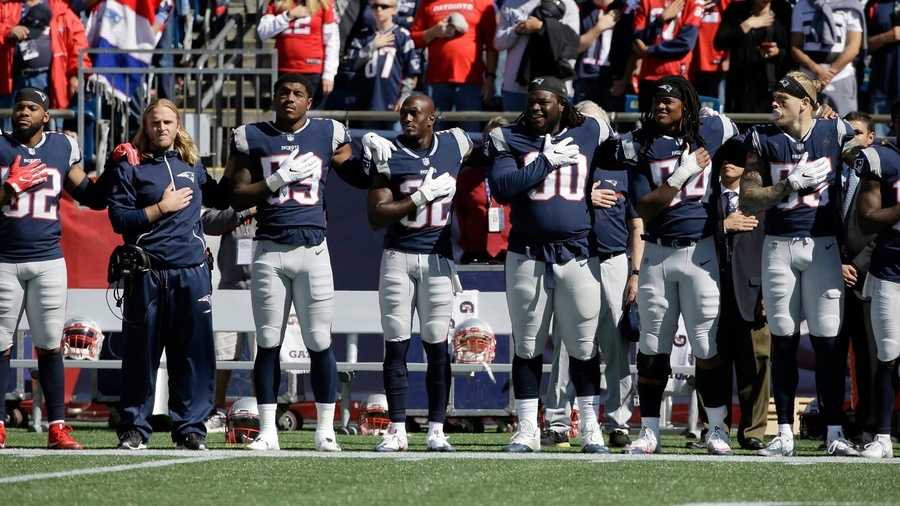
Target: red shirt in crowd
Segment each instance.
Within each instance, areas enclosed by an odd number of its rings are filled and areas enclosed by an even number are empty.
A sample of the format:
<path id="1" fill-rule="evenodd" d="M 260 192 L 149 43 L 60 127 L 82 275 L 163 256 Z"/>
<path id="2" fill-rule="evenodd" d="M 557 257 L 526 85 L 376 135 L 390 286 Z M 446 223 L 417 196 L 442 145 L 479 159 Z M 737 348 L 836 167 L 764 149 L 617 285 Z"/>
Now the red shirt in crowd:
<path id="1" fill-rule="evenodd" d="M 325 55 L 323 31 L 323 25 L 337 22 L 331 2 L 324 2 L 323 7 L 314 14 L 289 21 L 288 28 L 276 36 L 275 46 L 278 52 L 278 65 L 280 73 L 300 73 L 321 74 L 323 70 Z M 281 15 L 276 9 L 274 3 L 270 3 L 266 14 Z"/>
<path id="2" fill-rule="evenodd" d="M 509 206 L 502 206 L 492 199 L 489 203 L 486 190 L 486 168 L 473 166 L 461 171 L 457 179 L 457 188 L 454 205 L 454 223 L 458 230 L 458 244 L 464 253 L 476 258 L 485 259 L 485 253 L 489 258 L 495 259 L 507 250 L 510 227 L 510 211 Z M 502 210 L 503 216 L 501 232 L 488 232 L 488 211 L 490 207 L 496 207 Z"/>
<path id="3" fill-rule="evenodd" d="M 454 38 L 436 38 L 428 44 L 428 63 L 425 79 L 429 83 L 482 84 L 485 70 L 482 54 L 485 49 L 491 49 L 496 29 L 496 11 L 492 0 L 425 0 L 416 12 L 415 20 L 410 30 L 414 41 L 417 47 L 425 47 L 424 32 L 455 12 L 462 14 L 469 25 L 467 32 Z"/>
<path id="4" fill-rule="evenodd" d="M 694 71 L 705 72 L 721 72 L 723 64 L 727 57 L 727 51 L 722 51 L 715 49 L 713 41 L 722 19 L 722 14 L 732 0 L 718 0 L 709 4 L 709 8 L 705 9 L 700 22 L 699 34 L 693 57 Z"/>
<path id="5" fill-rule="evenodd" d="M 687 78 L 691 63 L 693 51 L 689 50 L 683 57 L 672 59 L 665 59 L 649 54 L 643 58 L 640 73 L 640 80 L 657 80 L 668 75 L 679 75 Z M 702 4 L 696 0 L 686 0 L 680 15 L 664 25 L 650 46 L 655 46 L 676 39 L 680 32 L 687 27 L 699 28 L 703 9 Z M 661 16 L 666 6 L 670 4 L 673 0 L 641 0 L 634 17 L 634 28 L 635 32 L 643 31 Z"/>

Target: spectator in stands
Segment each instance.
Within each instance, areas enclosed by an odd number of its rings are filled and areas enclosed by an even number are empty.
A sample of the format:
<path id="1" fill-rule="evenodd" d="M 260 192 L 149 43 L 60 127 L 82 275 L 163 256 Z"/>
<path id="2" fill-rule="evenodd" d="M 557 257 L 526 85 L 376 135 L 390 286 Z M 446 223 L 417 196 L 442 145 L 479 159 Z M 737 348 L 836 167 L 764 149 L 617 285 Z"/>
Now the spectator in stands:
<path id="1" fill-rule="evenodd" d="M 523 111 L 527 104 L 527 84 L 531 79 L 526 77 L 523 84 L 517 77 L 520 72 L 520 67 L 527 61 L 526 50 L 530 40 L 547 29 L 545 21 L 537 10 L 543 7 L 542 0 L 506 0 L 500 12 L 500 19 L 494 39 L 494 48 L 499 51 L 507 50 L 506 61 L 503 76 L 502 92 L 503 108 L 507 111 Z M 557 5 L 564 10 L 561 19 L 557 20 L 570 29 L 573 34 L 579 34 L 579 16 L 578 7 L 574 0 L 558 0 Z M 572 83 L 570 79 L 566 83 L 569 94 L 573 94 Z M 608 25 L 607 30 L 615 23 L 611 15 L 609 20 L 603 22 Z M 571 60 L 572 69 L 575 62 Z M 537 75 L 546 75 L 542 72 Z"/>
<path id="2" fill-rule="evenodd" d="M 625 54 L 630 53 L 631 25 L 627 25 L 628 34 L 625 39 L 616 36 L 622 31 L 616 29 L 624 7 L 621 3 L 613 0 L 594 0 L 591 8 L 581 19 L 581 33 L 579 39 L 579 48 L 580 56 L 576 67 L 575 94 L 575 103 L 590 100 L 600 105 L 606 110 L 622 110 L 619 99 L 614 101 L 610 91 L 614 79 L 613 56 L 617 52 L 615 42 L 619 42 L 626 50 Z"/>
<path id="3" fill-rule="evenodd" d="M 0 3 L 0 107 L 11 107 L 13 91 L 29 85 L 49 92 L 52 108 L 68 108 L 71 103 L 71 98 L 77 90 L 78 51 L 88 47 L 83 24 L 63 0 L 28 0 L 24 2 L 8 1 Z M 90 60 L 85 56 L 83 64 L 86 68 L 90 67 Z"/>
<path id="4" fill-rule="evenodd" d="M 791 8 L 785 0 L 751 0 L 730 3 L 724 12 L 722 21 L 715 36 L 714 45 L 716 49 L 727 51 L 729 55 L 729 66 L 726 77 L 725 110 L 729 112 L 750 113 L 771 113 L 772 90 L 778 78 L 786 73 L 791 62 L 788 49 L 791 17 Z"/>
<path id="5" fill-rule="evenodd" d="M 218 289 L 239 290 L 249 290 L 250 284 L 253 241 L 256 231 L 255 221 L 256 207 L 241 211 L 236 211 L 232 208 L 224 210 L 204 209 L 201 219 L 205 234 L 221 236 L 216 262 L 220 275 Z M 251 358 L 255 359 L 256 348 L 255 333 L 218 332 L 214 333 L 216 360 L 239 360 L 242 346 L 247 346 L 251 354 Z M 216 381 L 213 411 L 204 423 L 208 432 L 221 432 L 225 428 L 226 395 L 232 371 L 228 369 L 216 370 Z"/>
<path id="6" fill-rule="evenodd" d="M 305 76 L 315 92 L 314 104 L 318 104 L 333 91 L 335 77 L 339 64 L 340 42 L 337 21 L 330 0 L 276 0 L 269 4 L 266 14 L 260 19 L 257 29 L 258 35 L 263 39 L 275 38 L 280 74 L 295 73 Z"/>
<path id="7" fill-rule="evenodd" d="M 697 39 L 703 7 L 699 0 L 675 0 L 670 3 L 666 0 L 641 0 L 634 17 L 634 29 L 635 33 L 634 48 L 635 56 L 642 59 L 639 77 L 640 111 L 648 111 L 652 104 L 652 95 L 656 87 L 654 83 L 662 77 L 673 75 L 687 77 Z"/>
<path id="8" fill-rule="evenodd" d="M 698 39 L 692 59 L 692 80 L 699 96 L 723 99 L 724 90 L 720 89 L 724 75 L 726 62 L 728 57 L 727 51 L 719 49 L 714 46 L 714 38 L 721 23 L 723 14 L 732 0 L 710 0 L 702 4 L 703 11 L 698 32 Z"/>
<path id="9" fill-rule="evenodd" d="M 871 70 L 869 86 L 869 103 L 871 112 L 878 114 L 888 114 L 892 99 L 900 96 L 900 8 L 895 0 L 878 0 L 870 5 L 868 20 L 868 51 L 871 56 L 870 66 Z M 877 125 L 876 132 L 881 136 L 887 136 L 889 129 L 887 125 Z"/>
<path id="10" fill-rule="evenodd" d="M 856 400 L 854 421 L 857 435 L 856 440 L 860 443 L 870 443 L 875 430 L 875 422 L 873 409 L 875 377 L 877 362 L 874 337 L 871 325 L 866 321 L 870 311 L 870 298 L 863 295 L 863 286 L 868 273 L 875 236 L 863 233 L 859 225 L 856 205 L 860 181 L 859 174 L 851 167 L 844 163 L 842 180 L 844 184 L 841 194 L 843 198 L 842 214 L 845 242 L 842 248 L 842 276 L 845 284 L 844 319 L 840 333 L 842 348 L 852 344 L 854 356 L 852 375 L 856 385 Z M 855 139 L 859 146 L 868 147 L 875 142 L 874 123 L 868 113 L 852 112 L 843 118 L 858 132 Z"/>
<path id="11" fill-rule="evenodd" d="M 836 0 L 832 2 L 818 2 L 811 0 L 799 0 L 792 13 L 791 32 L 791 55 L 802 71 L 825 84 L 823 94 L 833 101 L 838 114 L 844 115 L 857 109 L 857 83 L 853 61 L 861 51 L 865 27 L 863 9 L 863 3 L 858 0 Z"/>
<path id="12" fill-rule="evenodd" d="M 342 83 L 334 94 L 333 109 L 348 110 L 398 111 L 401 103 L 416 87 L 418 77 L 422 72 L 420 56 L 407 29 L 393 23 L 397 7 L 397 0 L 371 0 L 370 4 L 375 16 L 376 24 L 373 28 L 365 27 L 350 43 L 341 63 L 339 79 Z M 365 128 L 390 128 L 395 122 L 362 125 Z"/>
<path id="13" fill-rule="evenodd" d="M 393 22 L 403 28 L 410 29 L 413 23 L 418 4 L 417 0 L 398 0 L 393 15 Z M 371 3 L 367 2 L 361 16 L 363 28 L 375 28 L 377 16 Z"/>
<path id="14" fill-rule="evenodd" d="M 479 111 L 493 96 L 494 80 L 496 76 L 497 52 L 492 46 L 497 24 L 494 3 L 490 0 L 425 0 L 418 9 L 411 30 L 416 47 L 428 48 L 428 63 L 425 78 L 428 92 L 439 111 Z M 465 122 L 462 126 L 469 131 L 477 131 L 477 122 Z"/>

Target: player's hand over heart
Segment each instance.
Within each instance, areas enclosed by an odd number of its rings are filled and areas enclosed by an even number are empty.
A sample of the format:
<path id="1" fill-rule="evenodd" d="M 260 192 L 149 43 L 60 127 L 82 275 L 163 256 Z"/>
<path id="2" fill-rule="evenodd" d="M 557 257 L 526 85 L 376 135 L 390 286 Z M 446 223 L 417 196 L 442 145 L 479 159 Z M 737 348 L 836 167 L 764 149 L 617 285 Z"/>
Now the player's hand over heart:
<path id="1" fill-rule="evenodd" d="M 573 140 L 570 136 L 554 144 L 551 134 L 546 134 L 542 153 L 554 169 L 562 166 L 576 164 L 578 160 L 579 148 L 577 144 L 573 144 Z"/>

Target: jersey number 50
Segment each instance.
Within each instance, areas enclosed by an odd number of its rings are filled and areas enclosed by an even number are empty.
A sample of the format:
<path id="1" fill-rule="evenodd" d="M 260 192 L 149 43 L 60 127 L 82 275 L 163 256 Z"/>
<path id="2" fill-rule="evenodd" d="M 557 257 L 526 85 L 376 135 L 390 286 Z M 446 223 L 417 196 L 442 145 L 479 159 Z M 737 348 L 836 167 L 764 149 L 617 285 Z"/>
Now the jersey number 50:
<path id="1" fill-rule="evenodd" d="M 12 218 L 21 218 L 30 214 L 34 219 L 53 220 L 58 220 L 58 209 L 57 200 L 62 188 L 61 176 L 59 170 L 47 167 L 48 180 L 40 188 L 23 192 L 19 194 L 15 202 L 11 203 L 3 209 L 5 216 Z"/>
<path id="2" fill-rule="evenodd" d="M 321 159 L 314 157 L 317 162 L 317 166 L 312 176 L 304 180 L 282 187 L 280 191 L 270 196 L 267 200 L 268 203 L 274 205 L 280 205 L 292 200 L 301 205 L 306 206 L 312 206 L 318 203 L 319 199 L 319 187 L 322 175 L 323 164 Z M 289 155 L 277 155 L 275 156 L 262 158 L 261 163 L 264 170 L 263 178 L 266 178 L 278 169 L 279 165 Z"/>

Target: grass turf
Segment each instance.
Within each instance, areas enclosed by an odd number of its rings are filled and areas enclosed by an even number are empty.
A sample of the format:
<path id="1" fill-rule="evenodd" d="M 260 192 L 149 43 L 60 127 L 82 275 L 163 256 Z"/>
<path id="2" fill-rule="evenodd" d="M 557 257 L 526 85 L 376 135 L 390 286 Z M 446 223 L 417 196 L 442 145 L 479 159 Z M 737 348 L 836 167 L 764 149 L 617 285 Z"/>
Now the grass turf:
<path id="1" fill-rule="evenodd" d="M 666 505 L 699 502 L 797 501 L 812 504 L 833 503 L 900 504 L 900 480 L 896 480 L 896 465 L 867 465 L 804 461 L 800 464 L 729 462 L 727 458 L 701 462 L 654 461 L 650 458 L 634 462 L 453 460 L 435 459 L 415 460 L 300 458 L 236 458 L 155 468 L 0 485 L 4 503 L 93 504 L 212 504 L 230 500 L 253 504 L 271 503 L 344 504 L 390 501 L 390 505 L 417 504 L 556 504 L 587 499 L 591 503 Z M 135 454 L 111 457 L 60 455 L 23 458 L 0 452 L 0 477 L 144 462 L 153 459 Z M 509 438 L 504 434 L 453 434 L 451 440 L 459 450 L 499 451 Z M 95 427 L 79 427 L 75 436 L 88 448 L 112 448 L 116 442 L 113 432 Z M 44 447 L 46 435 L 10 430 L 10 447 Z M 281 433 L 283 449 L 312 449 L 312 432 Z M 370 450 L 377 439 L 358 436 L 338 436 L 345 451 Z M 683 449 L 684 438 L 668 435 L 662 440 L 667 453 L 702 453 Z M 821 455 L 816 441 L 798 441 L 802 455 Z M 174 447 L 161 433 L 152 441 L 152 448 L 161 449 Z M 234 448 L 223 443 L 221 434 L 212 434 L 209 442 L 213 448 Z M 424 447 L 423 434 L 411 434 L 411 451 Z M 197 452 L 185 452 L 185 457 L 203 456 Z M 577 447 L 553 450 L 574 453 Z"/>

